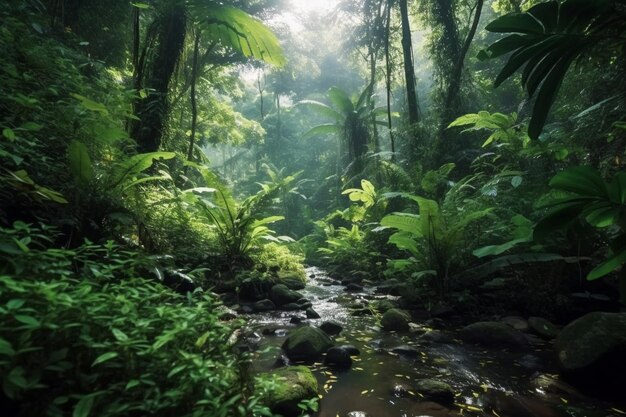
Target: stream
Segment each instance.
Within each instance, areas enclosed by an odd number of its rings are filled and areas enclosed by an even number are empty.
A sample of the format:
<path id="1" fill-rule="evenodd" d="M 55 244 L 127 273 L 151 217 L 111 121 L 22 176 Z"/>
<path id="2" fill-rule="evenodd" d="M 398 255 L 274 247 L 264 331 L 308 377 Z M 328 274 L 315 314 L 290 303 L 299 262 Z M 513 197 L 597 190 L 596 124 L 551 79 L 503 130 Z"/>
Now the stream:
<path id="1" fill-rule="evenodd" d="M 362 292 L 347 292 L 344 287 L 317 268 L 309 267 L 306 272 L 309 277 L 306 288 L 300 292 L 313 303 L 313 308 L 321 317 L 317 319 L 306 319 L 303 311 L 275 311 L 248 315 L 248 332 L 256 342 L 253 365 L 254 371 L 266 371 L 273 368 L 281 354 L 280 348 L 289 330 L 302 325 L 316 326 L 331 319 L 343 326 L 343 331 L 332 339 L 337 345 L 349 344 L 357 347 L 361 353 L 353 359 L 352 367 L 340 372 L 317 362 L 310 366 L 318 381 L 321 398 L 318 417 L 346 417 L 350 412 L 361 411 L 371 417 L 476 416 L 517 417 L 595 417 L 624 416 L 623 412 L 610 404 L 582 396 L 565 384 L 553 381 L 556 370 L 550 342 L 538 342 L 523 351 L 509 351 L 505 349 L 485 349 L 463 343 L 456 339 L 456 329 L 444 327 L 446 322 L 425 320 L 412 326 L 411 332 L 398 333 L 381 331 L 374 316 L 351 316 L 349 307 L 358 304 L 366 305 L 372 300 L 398 297 L 376 294 L 366 287 Z M 425 378 L 434 379 L 445 382 L 453 388 L 455 395 L 454 405 L 451 410 L 432 402 L 425 401 L 412 387 L 413 382 Z M 409 354 L 393 353 L 391 349 L 400 346 L 410 346 Z M 294 316 L 301 318 L 303 323 L 289 323 Z"/>

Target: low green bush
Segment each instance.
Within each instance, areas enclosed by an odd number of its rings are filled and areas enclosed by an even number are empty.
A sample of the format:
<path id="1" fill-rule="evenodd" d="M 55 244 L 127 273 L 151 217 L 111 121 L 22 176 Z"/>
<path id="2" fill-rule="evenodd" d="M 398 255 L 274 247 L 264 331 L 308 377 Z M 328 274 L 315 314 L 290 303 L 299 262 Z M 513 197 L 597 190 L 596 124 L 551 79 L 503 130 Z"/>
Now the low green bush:
<path id="1" fill-rule="evenodd" d="M 0 402 L 8 415 L 31 416 L 136 416 L 143 415 L 166 416 L 234 416 L 269 415 L 267 409 L 258 405 L 253 393 L 248 388 L 247 359 L 235 351 L 235 325 L 219 321 L 217 314 L 218 301 L 198 291 L 183 298 L 159 283 L 136 276 L 142 260 L 136 252 L 126 251 L 111 243 L 107 246 L 87 244 L 74 250 L 46 248 L 47 234 L 40 229 L 19 223 L 17 228 L 0 230 L 0 259 L 5 266 L 0 272 L 0 376 L 2 383 Z M 12 263 L 3 263 L 10 256 Z"/>

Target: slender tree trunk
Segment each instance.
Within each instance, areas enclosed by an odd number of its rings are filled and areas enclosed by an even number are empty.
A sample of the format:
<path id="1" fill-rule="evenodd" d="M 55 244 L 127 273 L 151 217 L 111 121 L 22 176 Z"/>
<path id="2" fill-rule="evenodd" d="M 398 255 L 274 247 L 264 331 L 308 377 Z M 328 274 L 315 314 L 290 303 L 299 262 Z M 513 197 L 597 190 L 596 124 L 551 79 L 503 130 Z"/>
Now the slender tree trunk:
<path id="1" fill-rule="evenodd" d="M 374 91 L 376 84 L 376 61 L 377 55 L 372 47 L 370 55 L 370 67 L 371 91 L 368 98 L 368 106 L 370 110 L 374 147 L 374 152 L 379 154 L 380 150 L 379 136 L 376 121 L 376 115 L 374 112 L 375 107 L 374 98 Z"/>
<path id="2" fill-rule="evenodd" d="M 136 140 L 139 153 L 159 150 L 168 113 L 168 102 L 167 97 L 170 83 L 177 62 L 182 52 L 185 38 L 186 11 L 183 4 L 175 4 L 166 10 L 162 11 L 158 28 L 154 58 L 148 62 L 142 72 L 147 77 L 145 81 L 145 88 L 152 89 L 147 98 L 140 99 L 135 102 L 135 112 L 140 120 L 132 127 L 132 137 Z M 144 85 L 141 80 L 137 80 L 135 84 Z"/>
<path id="3" fill-rule="evenodd" d="M 281 112 L 280 95 L 277 91 L 275 94 L 275 98 L 277 111 L 277 142 L 280 147 L 280 143 L 282 138 L 282 127 Z"/>
<path id="4" fill-rule="evenodd" d="M 195 144 L 195 139 L 197 124 L 197 103 L 196 90 L 198 67 L 199 44 L 200 40 L 200 31 L 198 31 L 195 36 L 193 53 L 191 77 L 191 84 L 190 97 L 192 117 L 191 126 L 191 132 L 187 157 L 188 161 L 193 161 L 193 152 Z"/>
<path id="5" fill-rule="evenodd" d="M 138 7 L 134 7 L 133 14 L 133 50 L 132 56 L 133 70 L 136 77 L 138 69 L 139 60 L 140 38 L 140 10 Z"/>
<path id="6" fill-rule="evenodd" d="M 404 60 L 404 68 L 406 85 L 409 116 L 409 122 L 411 125 L 416 124 L 419 120 L 419 114 L 417 98 L 414 66 L 413 62 L 411 34 L 408 10 L 408 0 L 399 0 L 402 26 L 402 44 Z"/>
<path id="7" fill-rule="evenodd" d="M 261 120 L 262 122 L 265 117 L 264 110 L 264 98 L 263 94 L 264 90 L 264 82 L 262 86 L 261 79 L 261 75 L 259 72 L 257 79 L 257 85 L 259 93 L 260 101 L 260 122 Z"/>
<path id="8" fill-rule="evenodd" d="M 459 53 L 455 64 L 450 76 L 447 90 L 445 94 L 444 105 L 442 113 L 442 119 L 440 125 L 440 136 L 443 131 L 451 121 L 454 116 L 455 101 L 457 103 L 461 84 L 465 58 L 475 35 L 481 16 L 484 0 L 477 0 L 473 20 L 470 28 Z"/>
<path id="9" fill-rule="evenodd" d="M 386 10 L 386 21 L 384 45 L 386 74 L 385 75 L 386 90 L 387 110 L 388 127 L 391 150 L 391 160 L 395 161 L 395 140 L 393 132 L 391 105 L 391 70 L 390 47 L 390 35 L 391 13 L 391 6 L 387 1 Z"/>

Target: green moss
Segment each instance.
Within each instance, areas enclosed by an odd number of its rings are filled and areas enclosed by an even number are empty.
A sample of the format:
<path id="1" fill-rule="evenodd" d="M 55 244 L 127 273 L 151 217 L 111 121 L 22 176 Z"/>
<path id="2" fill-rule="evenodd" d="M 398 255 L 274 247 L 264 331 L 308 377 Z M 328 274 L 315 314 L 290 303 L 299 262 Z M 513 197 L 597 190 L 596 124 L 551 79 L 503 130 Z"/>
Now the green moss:
<path id="1" fill-rule="evenodd" d="M 269 376 L 275 382 L 271 384 L 266 384 L 266 390 L 263 401 L 273 412 L 285 415 L 296 415 L 300 414 L 300 410 L 297 405 L 303 400 L 307 400 L 317 396 L 318 385 L 316 379 L 308 367 L 304 366 L 291 366 L 262 374 L 260 380 L 267 380 Z"/>

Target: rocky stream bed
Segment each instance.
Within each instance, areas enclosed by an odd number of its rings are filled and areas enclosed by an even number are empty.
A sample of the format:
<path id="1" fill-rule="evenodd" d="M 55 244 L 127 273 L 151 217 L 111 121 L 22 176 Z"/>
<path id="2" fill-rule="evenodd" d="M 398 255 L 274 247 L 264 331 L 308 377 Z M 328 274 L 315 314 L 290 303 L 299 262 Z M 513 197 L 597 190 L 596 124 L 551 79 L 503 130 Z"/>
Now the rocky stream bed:
<path id="1" fill-rule="evenodd" d="M 564 362 L 584 359 L 563 357 L 566 346 L 559 346 L 560 363 L 554 347 L 557 328 L 539 318 L 503 317 L 465 326 L 439 318 L 417 318 L 393 307 L 399 297 L 377 293 L 375 288 L 341 284 L 317 268 L 307 268 L 307 287 L 298 291 L 305 300 L 279 299 L 289 291 L 272 289 L 268 299 L 241 305 L 248 320 L 244 341 L 253 351 L 253 370 L 257 372 L 280 372 L 293 395 L 304 398 L 316 395 L 320 398 L 318 417 L 432 417 L 455 416 L 536 417 L 619 417 L 625 415 L 626 388 L 621 381 L 588 381 L 593 385 L 601 384 L 615 388 L 618 400 L 602 400 L 582 394 L 557 376 Z M 276 409 L 286 415 L 300 412 L 293 402 Z M 626 345 L 623 333 L 610 349 L 612 356 Z M 586 378 L 615 378 L 603 370 L 601 374 L 587 373 Z M 575 328 L 570 337 L 581 341 L 580 332 Z M 563 345 L 568 342 L 561 337 L 557 343 Z M 623 355 L 615 370 L 623 366 Z M 308 369 L 315 378 L 307 380 Z M 624 315 L 617 315 L 619 327 Z M 303 363 L 306 367 L 288 368 Z M 597 334 L 589 337 L 603 337 L 607 335 Z M 283 309 L 274 309 L 278 303 Z"/>

